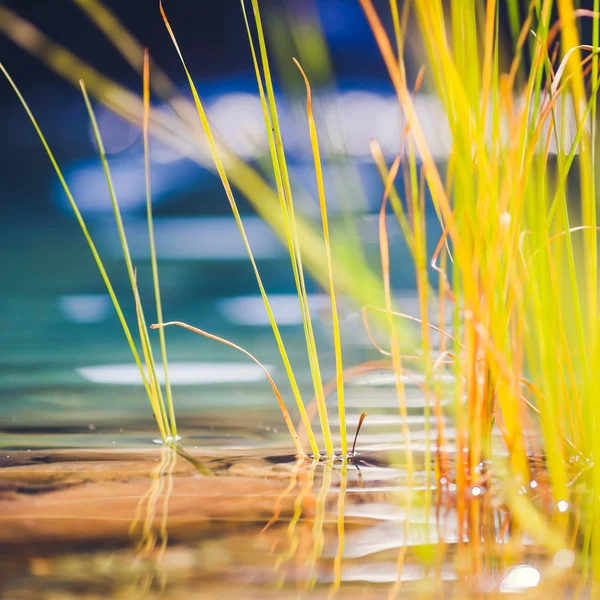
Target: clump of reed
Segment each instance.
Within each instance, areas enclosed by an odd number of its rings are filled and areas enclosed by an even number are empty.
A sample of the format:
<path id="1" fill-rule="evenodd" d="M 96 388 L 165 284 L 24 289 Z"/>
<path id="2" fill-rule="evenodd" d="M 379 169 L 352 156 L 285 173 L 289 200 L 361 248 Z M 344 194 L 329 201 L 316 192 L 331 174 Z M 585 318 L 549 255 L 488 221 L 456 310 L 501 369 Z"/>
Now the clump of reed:
<path id="1" fill-rule="evenodd" d="M 503 467 L 503 493 L 520 526 L 549 548 L 577 547 L 599 582 L 600 571 L 600 515 L 599 410 L 594 391 L 599 355 L 596 145 L 600 5 L 595 1 L 594 11 L 575 9 L 571 0 L 532 0 L 522 17 L 519 2 L 456 0 L 447 6 L 440 0 L 390 1 L 390 14 L 378 15 L 371 0 L 359 0 L 393 84 L 405 125 L 396 160 L 388 166 L 375 139 L 370 147 L 385 188 L 379 222 L 381 268 L 379 274 L 370 268 L 355 239 L 335 245 L 329 233 L 318 122 L 313 114 L 311 85 L 299 61 L 295 61 L 306 90 L 306 111 L 322 222 L 314 226 L 296 214 L 259 1 L 251 0 L 252 22 L 241 2 L 265 123 L 272 169 L 267 178 L 242 161 L 216 138 L 161 2 L 160 10 L 190 86 L 193 103 L 183 101 L 164 73 L 153 67 L 154 78 L 149 77 L 149 56 L 98 0 L 76 0 L 133 66 L 145 74 L 142 99 L 104 77 L 5 8 L 0 8 L 0 27 L 19 44 L 39 56 L 69 80 L 85 79 L 88 90 L 111 109 L 143 126 L 146 151 L 149 132 L 179 149 L 197 143 L 208 152 L 190 152 L 200 164 L 215 166 L 249 256 L 313 456 L 322 455 L 237 208 L 235 189 L 242 193 L 277 232 L 288 250 L 300 305 L 325 457 L 334 456 L 320 365 L 306 290 L 305 269 L 327 289 L 331 300 L 341 454 L 347 456 L 343 367 L 336 293 L 348 296 L 386 330 L 401 416 L 406 417 L 404 384 L 406 336 L 401 312 L 392 295 L 386 216 L 389 202 L 413 255 L 420 310 L 420 369 L 425 375 L 426 412 L 436 419 L 433 450 L 427 450 L 426 463 L 434 463 L 436 481 L 455 479 L 460 538 L 467 535 L 477 552 L 482 526 L 479 499 L 470 493 L 487 484 L 481 465 L 491 461 Z M 100 260 L 62 175 L 31 113 L 20 96 L 50 156 L 89 243 L 125 330 L 164 439 L 177 435 L 172 398 L 167 381 L 164 404 L 109 169 L 89 98 L 83 89 L 106 174 L 136 305 L 140 340 L 149 375 L 145 375 L 133 339 Z M 442 173 L 433 158 L 415 110 L 414 93 L 423 85 L 432 87 L 440 101 L 453 138 L 446 171 Z M 413 82 L 407 79 L 407 27 L 416 21 L 424 68 Z M 453 476 L 442 450 L 445 444 L 442 401 L 451 395 L 456 436 Z M 427 197 L 433 203 L 443 234 L 431 256 L 425 231 Z M 543 455 L 547 481 L 532 499 L 532 455 Z M 155 252 L 152 257 L 162 361 L 167 366 Z M 589 492 L 573 517 L 573 478 L 584 480 Z M 173 106 L 175 114 L 169 118 L 150 107 L 150 90 Z M 299 455 L 305 454 L 274 381 L 274 388 Z M 592 19 L 592 44 L 581 44 L 577 24 Z M 506 8 L 512 41 L 506 45 L 500 30 L 500 9 Z M 413 472 L 410 432 L 403 418 L 408 474 Z M 443 370 L 452 372 L 455 382 L 450 392 L 439 384 Z M 504 440 L 499 454 L 491 443 L 494 427 Z M 427 308 L 435 297 L 439 318 L 433 321 Z M 148 222 L 152 245 L 152 211 L 148 184 Z M 570 131 L 565 114 L 571 110 L 575 125 Z M 434 349 L 433 332 L 441 334 L 439 348 Z M 405 202 L 396 183 L 402 175 Z M 393 25 L 391 39 L 383 22 Z M 448 314 L 454 325 L 445 329 Z M 559 21 L 550 21 L 556 9 Z"/>
<path id="2" fill-rule="evenodd" d="M 360 0 L 386 65 L 406 121 L 407 156 L 403 158 L 411 175 L 407 219 L 412 219 L 412 245 L 420 299 L 431 293 L 425 241 L 421 230 L 424 191 L 430 194 L 444 232 L 432 260 L 438 299 L 453 314 L 452 340 L 441 349 L 452 362 L 455 375 L 456 475 L 458 519 L 475 545 L 482 526 L 476 504 L 464 500 L 482 481 L 481 461 L 504 460 L 492 450 L 491 433 L 494 426 L 502 435 L 509 474 L 503 486 L 518 520 L 540 541 L 556 548 L 573 538 L 569 514 L 574 473 L 569 465 L 580 464 L 591 492 L 582 514 L 588 539 L 584 552 L 594 549 L 594 573 L 599 574 L 600 531 L 590 525 L 598 511 L 597 446 L 597 407 L 592 386 L 598 363 L 598 300 L 595 138 L 598 79 L 598 13 L 574 10 L 571 1 L 531 2 L 523 22 L 511 19 L 514 46 L 507 71 L 501 69 L 504 58 L 499 31 L 499 3 L 452 2 L 447 11 L 441 2 L 414 2 L 413 7 L 434 88 L 443 106 L 452 135 L 452 149 L 444 178 L 433 161 L 415 111 L 403 58 L 406 15 L 400 20 L 396 3 L 392 1 L 395 44 L 390 40 L 370 0 Z M 533 482 L 530 457 L 537 452 L 544 455 L 549 482 L 540 512 L 517 497 Z M 579 43 L 577 19 L 594 18 L 592 45 Z M 424 350 L 427 357 L 427 312 L 422 309 Z M 565 135 L 569 108 L 575 120 L 571 138 Z M 518 15 L 519 3 L 509 2 L 509 14 Z M 553 26 L 550 21 L 554 3 L 560 18 Z M 530 55 L 529 65 L 521 59 L 525 47 Z M 531 431 L 542 432 L 541 448 Z"/>

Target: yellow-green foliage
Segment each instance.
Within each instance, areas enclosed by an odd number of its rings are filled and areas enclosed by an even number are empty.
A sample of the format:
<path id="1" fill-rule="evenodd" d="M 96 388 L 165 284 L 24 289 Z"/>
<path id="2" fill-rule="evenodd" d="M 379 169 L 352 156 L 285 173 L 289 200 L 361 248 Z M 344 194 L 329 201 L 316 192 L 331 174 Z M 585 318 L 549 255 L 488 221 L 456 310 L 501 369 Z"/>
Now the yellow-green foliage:
<path id="1" fill-rule="evenodd" d="M 457 481 L 460 495 L 479 480 L 478 463 L 490 457 L 489 438 L 493 422 L 500 427 L 516 481 L 527 485 L 531 478 L 527 453 L 533 449 L 526 429 L 541 428 L 554 506 L 570 500 L 569 458 L 589 459 L 598 448 L 598 406 L 594 390 L 598 367 L 597 245 L 595 155 L 598 26 L 596 22 L 593 46 L 580 46 L 575 19 L 600 17 L 583 10 L 576 13 L 570 0 L 531 2 L 526 21 L 515 30 L 513 55 L 502 55 L 497 2 L 414 0 L 413 10 L 427 55 L 423 59 L 452 131 L 453 144 L 445 182 L 432 159 L 416 115 L 401 51 L 396 53 L 370 0 L 360 0 L 374 33 L 407 121 L 407 136 L 421 160 L 425 185 L 439 213 L 453 263 L 448 271 L 440 269 L 440 285 L 450 287 L 439 292 L 441 302 L 449 301 L 463 329 L 455 331 L 457 452 L 468 451 Z M 412 248 L 418 272 L 425 276 L 424 241 L 415 239 Z M 566 146 L 564 114 L 571 109 L 575 119 L 574 142 Z M 551 516 L 558 532 L 567 532 L 568 516 L 555 510 Z M 588 524 L 598 509 L 598 493 L 593 492 L 593 510 L 586 513 Z M 530 47 L 531 65 L 520 61 L 525 43 Z M 599 468 L 594 467 L 589 483 L 597 491 Z M 557 59 L 552 56 L 559 26 L 561 46 Z M 479 529 L 478 516 L 470 513 L 471 532 Z M 557 8 L 560 22 L 551 28 L 552 8 Z M 396 26 L 397 47 L 402 49 L 403 31 Z M 518 14 L 517 2 L 509 2 L 510 15 Z M 499 68 L 507 57 L 512 63 L 505 73 Z M 549 152 L 551 141 L 557 149 L 554 161 Z M 525 403 L 529 398 L 537 409 L 534 413 Z M 583 74 L 591 61 L 591 77 Z"/>

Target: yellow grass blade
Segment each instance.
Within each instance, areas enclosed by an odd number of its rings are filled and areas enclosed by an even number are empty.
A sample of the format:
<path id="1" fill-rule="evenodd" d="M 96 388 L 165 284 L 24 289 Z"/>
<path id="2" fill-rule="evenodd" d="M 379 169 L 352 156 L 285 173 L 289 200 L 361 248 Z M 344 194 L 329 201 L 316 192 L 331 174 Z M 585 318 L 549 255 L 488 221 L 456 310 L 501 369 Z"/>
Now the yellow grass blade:
<path id="1" fill-rule="evenodd" d="M 201 101 L 192 78 L 188 70 L 176 39 L 161 2 L 159 6 L 163 19 L 186 74 L 200 120 L 209 145 L 210 151 L 230 205 L 244 244 L 251 262 L 276 340 L 296 401 L 299 410 L 309 436 L 312 451 L 315 456 L 319 455 L 318 449 L 311 426 L 306 413 L 299 389 L 271 308 L 255 261 L 242 222 L 228 177 L 209 123 Z"/>
<path id="2" fill-rule="evenodd" d="M 318 405 L 319 416 L 327 457 L 332 457 L 334 453 L 324 396 L 318 356 L 306 290 L 302 259 L 290 181 L 279 121 L 264 34 L 257 0 L 252 0 L 252 4 L 257 31 L 261 60 L 265 82 L 268 111 L 268 119 L 266 125 L 267 133 L 270 138 L 272 131 L 274 146 L 270 141 L 270 146 L 276 179 L 278 180 L 278 190 L 290 257 L 302 315 L 309 361 L 315 394 L 319 400 Z M 255 59 L 255 68 L 258 82 L 260 78 Z M 250 41 L 252 46 L 250 31 L 246 21 Z"/>
<path id="3" fill-rule="evenodd" d="M 168 426 L 167 414 L 162 400 L 159 396 L 159 392 L 160 386 L 153 366 L 148 337 L 143 334 L 146 330 L 146 325 L 143 319 L 142 309 L 137 286 L 136 274 L 134 270 L 133 288 L 138 328 L 145 362 L 149 375 L 151 393 L 150 400 L 156 421 L 159 427 L 163 441 L 168 441 L 171 437 L 171 433 Z"/>
<path id="4" fill-rule="evenodd" d="M 329 279 L 329 290 L 331 301 L 333 328 L 334 349 L 336 365 L 337 385 L 337 400 L 340 424 L 341 446 L 342 456 L 348 455 L 344 392 L 342 350 L 337 307 L 334 285 L 334 279 L 331 254 L 328 219 L 322 168 L 317 131 L 312 109 L 311 88 L 307 77 L 299 63 L 294 59 L 295 63 L 299 69 L 304 79 L 307 92 L 307 115 L 317 183 L 325 246 L 326 257 Z"/>

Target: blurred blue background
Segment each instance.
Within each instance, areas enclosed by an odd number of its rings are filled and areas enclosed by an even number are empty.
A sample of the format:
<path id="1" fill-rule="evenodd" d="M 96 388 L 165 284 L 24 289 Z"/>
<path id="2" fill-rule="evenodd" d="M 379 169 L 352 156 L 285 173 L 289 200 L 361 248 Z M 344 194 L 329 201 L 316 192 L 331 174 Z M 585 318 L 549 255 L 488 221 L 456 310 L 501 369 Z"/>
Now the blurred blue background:
<path id="1" fill-rule="evenodd" d="M 0 81 L 0 174 L 3 218 L 0 224 L 0 309 L 0 426 L 18 446 L 22 435 L 81 427 L 86 434 L 129 422 L 152 424 L 148 406 L 131 368 L 132 359 L 101 279 L 51 165 L 19 101 L 6 81 Z M 383 188 L 370 156 L 369 140 L 378 140 L 389 164 L 400 149 L 402 123 L 391 84 L 359 4 L 353 0 L 263 0 L 261 4 L 276 84 L 284 137 L 299 214 L 318 219 L 316 188 L 305 117 L 305 89 L 290 57 L 298 55 L 314 87 L 316 116 L 326 165 L 325 174 L 332 225 L 350 219 L 375 273 L 378 269 L 377 215 Z M 165 318 L 184 320 L 242 345 L 268 364 L 285 390 L 285 379 L 253 273 L 218 177 L 166 145 L 153 139 L 150 151 L 156 234 Z M 269 171 L 268 146 L 239 0 L 204 1 L 166 0 L 164 4 L 214 128 L 235 153 L 261 170 Z M 129 317 L 136 318 L 104 178 L 81 93 L 8 39 L 0 35 L 0 59 L 19 86 L 40 123 L 82 211 Z M 190 429 L 228 407 L 277 407 L 261 375 L 235 351 L 182 331 L 168 331 L 179 415 Z M 149 320 L 154 320 L 145 213 L 143 148 L 139 129 L 97 104 L 97 114 L 109 159 Z M 6 0 L 0 3 L 108 76 L 139 95 L 142 80 L 78 6 L 69 0 Z M 287 254 L 275 236 L 238 193 L 250 241 L 307 397 L 312 396 L 298 305 Z M 180 63 L 154 0 L 106 0 L 105 4 L 139 40 L 186 97 L 190 96 Z M 416 312 L 411 259 L 399 230 L 390 217 L 393 286 L 407 312 Z M 434 97 L 421 93 L 416 105 L 434 156 L 443 164 L 450 145 L 448 128 Z M 365 335 L 356 306 L 342 302 L 346 365 L 378 357 Z M 325 379 L 333 374 L 331 327 L 327 296 L 309 280 Z M 433 210 L 428 228 L 433 245 L 440 235 Z M 414 81 L 420 65 L 418 57 L 409 61 L 408 79 Z M 390 27 L 388 1 L 375 2 Z M 240 416 L 227 408 L 230 422 Z"/>

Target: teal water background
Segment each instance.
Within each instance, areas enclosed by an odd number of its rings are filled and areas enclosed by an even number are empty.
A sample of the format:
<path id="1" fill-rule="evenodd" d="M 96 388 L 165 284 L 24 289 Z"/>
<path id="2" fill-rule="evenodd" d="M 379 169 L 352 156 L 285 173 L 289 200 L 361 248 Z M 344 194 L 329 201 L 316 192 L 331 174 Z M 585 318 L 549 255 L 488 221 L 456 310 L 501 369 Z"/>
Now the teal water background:
<path id="1" fill-rule="evenodd" d="M 0 369 L 0 426 L 5 447 L 26 447 L 123 443 L 127 439 L 141 442 L 154 434 L 153 417 L 126 341 L 83 235 L 74 220 L 66 218 L 17 222 L 3 227 L 0 239 L 0 277 L 3 282 Z M 206 218 L 157 218 L 156 226 L 164 320 L 182 320 L 241 345 L 266 364 L 296 416 L 281 362 L 251 268 L 231 217 Z M 240 353 L 187 331 L 173 328 L 167 331 L 168 352 L 179 426 L 191 435 L 197 428 L 223 427 L 246 428 L 246 435 L 262 437 L 284 428 L 274 395 L 261 371 Z M 245 222 L 293 364 L 306 401 L 313 396 L 298 305 L 294 292 L 289 259 L 276 238 L 257 217 L 248 216 Z M 135 313 L 114 223 L 108 217 L 91 221 L 90 228 L 130 323 L 135 329 Z M 345 365 L 349 366 L 380 357 L 366 338 L 358 307 L 341 299 Z M 148 321 L 155 320 L 145 221 L 131 218 L 125 220 L 134 262 L 139 271 L 139 283 Z M 309 281 L 317 339 L 325 382 L 334 375 L 329 299 Z M 400 289 L 401 305 L 408 311 L 416 312 L 407 249 L 390 221 L 392 251 L 399 268 L 395 278 Z M 376 227 L 373 217 L 366 216 L 356 222 L 376 270 L 378 255 Z M 158 332 L 151 332 L 158 357 Z"/>

